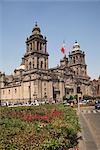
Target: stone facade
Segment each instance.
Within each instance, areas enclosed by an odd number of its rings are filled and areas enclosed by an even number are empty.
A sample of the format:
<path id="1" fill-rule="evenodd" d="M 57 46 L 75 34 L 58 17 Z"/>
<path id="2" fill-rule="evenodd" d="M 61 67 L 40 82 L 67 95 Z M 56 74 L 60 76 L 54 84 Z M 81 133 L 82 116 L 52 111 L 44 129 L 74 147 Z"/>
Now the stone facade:
<path id="1" fill-rule="evenodd" d="M 92 81 L 91 82 L 93 94 L 93 96 L 100 97 L 100 75 L 99 78 L 97 80 L 95 79 Z"/>
<path id="2" fill-rule="evenodd" d="M 66 54 L 62 60 L 61 59 L 59 65 L 53 68 L 48 68 L 48 59 L 49 55 L 47 51 L 47 39 L 41 34 L 41 30 L 37 24 L 35 24 L 35 26 L 32 31 L 32 35 L 28 38 L 26 40 L 26 50 L 25 54 L 22 59 L 21 65 L 17 68 L 14 71 L 13 75 L 4 75 L 6 74 L 0 72 L 0 99 L 5 101 L 14 102 L 20 102 L 24 101 L 25 102 L 30 101 L 30 102 L 36 99 L 40 101 L 47 99 L 51 101 L 54 99 L 58 101 L 62 101 L 62 98 L 65 94 L 66 96 L 71 95 L 76 95 L 78 91 L 79 92 L 81 97 L 84 95 L 93 95 L 93 91 L 91 89 L 91 85 L 90 78 L 87 74 L 87 66 L 85 62 L 85 53 L 80 49 L 80 45 L 76 42 L 74 44 L 72 48 L 72 50 L 66 58 Z"/>

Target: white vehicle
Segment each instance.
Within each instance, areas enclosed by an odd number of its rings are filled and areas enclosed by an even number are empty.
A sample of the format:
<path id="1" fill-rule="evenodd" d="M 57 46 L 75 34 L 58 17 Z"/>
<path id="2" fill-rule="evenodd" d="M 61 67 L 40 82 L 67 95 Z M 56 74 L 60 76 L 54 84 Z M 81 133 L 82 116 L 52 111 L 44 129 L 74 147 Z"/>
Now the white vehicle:
<path id="1" fill-rule="evenodd" d="M 7 106 L 7 103 L 3 101 L 1 102 L 1 106 Z"/>
<path id="2" fill-rule="evenodd" d="M 39 106 L 39 103 L 36 99 L 34 103 L 36 103 L 33 105 L 38 106 Z"/>

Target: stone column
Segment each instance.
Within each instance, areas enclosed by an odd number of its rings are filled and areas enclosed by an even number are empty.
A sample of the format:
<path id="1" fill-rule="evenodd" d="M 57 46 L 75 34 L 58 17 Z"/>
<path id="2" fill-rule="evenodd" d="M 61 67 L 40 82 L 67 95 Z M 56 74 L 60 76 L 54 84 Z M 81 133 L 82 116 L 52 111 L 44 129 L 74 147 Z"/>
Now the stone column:
<path id="1" fill-rule="evenodd" d="M 24 89 L 23 80 L 21 83 L 21 90 L 22 96 L 22 100 L 24 100 Z"/>
<path id="2" fill-rule="evenodd" d="M 41 49 L 43 53 L 44 51 L 44 47 L 42 42 L 41 44 Z"/>
<path id="3" fill-rule="evenodd" d="M 42 99 L 42 81 L 40 80 L 38 80 L 38 98 L 41 99 Z"/>
<path id="4" fill-rule="evenodd" d="M 52 81 L 50 81 L 46 84 L 48 84 L 47 87 L 47 96 L 49 99 L 53 99 L 53 85 Z"/>
<path id="5" fill-rule="evenodd" d="M 44 44 L 42 42 L 42 52 L 44 52 Z"/>
<path id="6" fill-rule="evenodd" d="M 19 84 L 18 89 L 18 98 L 20 102 L 21 98 L 20 96 L 21 96 L 20 88 L 21 90 L 20 86 L 21 87 Z"/>
<path id="7" fill-rule="evenodd" d="M 35 51 L 35 42 L 33 40 L 33 51 Z"/>
<path id="8" fill-rule="evenodd" d="M 12 89 L 12 99 L 13 101 L 14 90 L 13 86 Z"/>
<path id="9" fill-rule="evenodd" d="M 37 42 L 37 49 L 38 53 L 40 50 L 40 44 L 41 43 Z"/>
<path id="10" fill-rule="evenodd" d="M 45 54 L 47 50 L 47 44 L 45 42 Z"/>
<path id="11" fill-rule="evenodd" d="M 62 81 L 59 82 L 60 95 L 60 97 L 61 101 L 64 95 L 65 95 L 64 82 Z"/>
<path id="12" fill-rule="evenodd" d="M 38 42 L 38 50 L 40 53 L 40 42 Z"/>
<path id="13" fill-rule="evenodd" d="M 36 57 L 34 57 L 34 68 L 36 68 Z"/>
<path id="14" fill-rule="evenodd" d="M 33 42 L 31 44 L 32 46 L 31 47 L 33 52 Z"/>
<path id="15" fill-rule="evenodd" d="M 37 51 L 37 41 L 35 41 L 35 51 Z"/>
<path id="16" fill-rule="evenodd" d="M 48 69 L 48 57 L 46 60 L 46 69 Z"/>

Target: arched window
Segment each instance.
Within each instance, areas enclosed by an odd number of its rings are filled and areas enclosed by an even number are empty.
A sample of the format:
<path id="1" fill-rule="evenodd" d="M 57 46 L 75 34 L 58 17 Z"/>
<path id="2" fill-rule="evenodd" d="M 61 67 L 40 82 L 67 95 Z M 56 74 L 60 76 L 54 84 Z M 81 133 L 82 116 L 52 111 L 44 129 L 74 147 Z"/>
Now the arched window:
<path id="1" fill-rule="evenodd" d="M 75 57 L 73 57 L 73 63 L 75 63 Z"/>
<path id="2" fill-rule="evenodd" d="M 39 57 L 37 57 L 37 68 L 39 68 Z"/>
<path id="3" fill-rule="evenodd" d="M 31 68 L 31 62 L 29 62 L 29 71 Z"/>
<path id="4" fill-rule="evenodd" d="M 78 67 L 77 69 L 77 76 L 78 74 Z"/>
<path id="5" fill-rule="evenodd" d="M 43 61 L 41 61 L 41 70 L 43 67 Z"/>
<path id="6" fill-rule="evenodd" d="M 100 85 L 98 83 L 97 88 L 97 94 L 99 94 L 100 89 Z"/>
<path id="7" fill-rule="evenodd" d="M 40 52 L 42 49 L 42 43 L 40 43 Z"/>
<path id="8" fill-rule="evenodd" d="M 81 55 L 80 58 L 81 64 L 83 60 L 82 56 Z"/>
<path id="9" fill-rule="evenodd" d="M 46 68 L 46 58 L 45 60 L 45 70 Z"/>
<path id="10" fill-rule="evenodd" d="M 34 57 L 33 59 L 33 69 L 34 67 Z"/>
<path id="11" fill-rule="evenodd" d="M 17 93 L 17 89 L 15 89 L 15 93 Z"/>
<path id="12" fill-rule="evenodd" d="M 76 56 L 76 60 L 78 61 L 78 56 Z"/>
<path id="13" fill-rule="evenodd" d="M 80 93 L 80 87 L 78 85 L 77 89 L 77 93 Z"/>
<path id="14" fill-rule="evenodd" d="M 39 42 L 37 40 L 37 52 L 39 49 Z"/>
<path id="15" fill-rule="evenodd" d="M 30 43 L 30 52 L 32 49 L 32 43 Z"/>
<path id="16" fill-rule="evenodd" d="M 10 95 L 10 91 L 9 89 L 9 93 Z"/>

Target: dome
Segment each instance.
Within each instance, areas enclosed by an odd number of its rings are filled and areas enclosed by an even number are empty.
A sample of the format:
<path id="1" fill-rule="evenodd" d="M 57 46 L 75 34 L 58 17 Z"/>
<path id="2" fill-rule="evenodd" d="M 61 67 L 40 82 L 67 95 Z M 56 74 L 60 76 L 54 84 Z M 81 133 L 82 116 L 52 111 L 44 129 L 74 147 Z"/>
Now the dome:
<path id="1" fill-rule="evenodd" d="M 76 40 L 73 46 L 73 51 L 80 50 L 80 46 L 78 42 Z"/>
<path id="2" fill-rule="evenodd" d="M 25 70 L 25 65 L 20 65 L 20 66 L 15 69 L 17 70 Z"/>
<path id="3" fill-rule="evenodd" d="M 35 25 L 35 26 L 32 31 L 33 35 L 36 34 L 40 34 L 41 31 L 38 25 L 37 26 L 37 21 Z"/>

